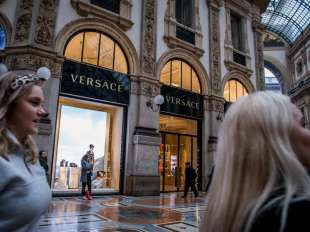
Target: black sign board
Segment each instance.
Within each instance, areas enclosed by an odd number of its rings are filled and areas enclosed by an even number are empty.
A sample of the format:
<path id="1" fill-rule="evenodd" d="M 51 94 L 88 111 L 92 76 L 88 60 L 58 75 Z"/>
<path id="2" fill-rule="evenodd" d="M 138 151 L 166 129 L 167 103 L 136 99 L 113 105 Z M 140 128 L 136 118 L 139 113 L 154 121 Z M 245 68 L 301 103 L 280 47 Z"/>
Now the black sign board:
<path id="1" fill-rule="evenodd" d="M 79 63 L 72 61 L 66 60 L 63 65 L 63 75 L 61 81 L 61 90 L 60 88 L 61 95 L 96 101 L 125 105 L 129 105 L 129 88 L 130 84 L 128 75 L 111 71 L 106 69 L 85 64 Z"/>
<path id="2" fill-rule="evenodd" d="M 171 113 L 175 115 L 186 116 L 199 119 L 203 118 L 203 99 L 201 95 L 193 93 L 193 92 L 186 91 L 172 87 L 163 85 L 161 88 L 161 96 L 162 94 L 165 100 L 163 104 L 160 109 L 161 109 L 161 112 Z"/>

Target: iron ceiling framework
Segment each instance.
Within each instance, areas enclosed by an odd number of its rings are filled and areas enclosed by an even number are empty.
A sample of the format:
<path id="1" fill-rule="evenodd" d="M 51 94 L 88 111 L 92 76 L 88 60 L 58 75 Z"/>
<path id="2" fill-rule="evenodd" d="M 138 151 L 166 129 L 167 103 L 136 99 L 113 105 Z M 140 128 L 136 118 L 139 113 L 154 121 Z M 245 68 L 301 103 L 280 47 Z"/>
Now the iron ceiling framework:
<path id="1" fill-rule="evenodd" d="M 284 39 L 291 45 L 296 39 L 299 35 L 303 33 L 303 32 L 310 22 L 310 0 L 270 0 L 270 1 L 266 10 L 262 15 L 262 22 L 266 27 L 267 30 L 271 31 L 276 33 Z"/>

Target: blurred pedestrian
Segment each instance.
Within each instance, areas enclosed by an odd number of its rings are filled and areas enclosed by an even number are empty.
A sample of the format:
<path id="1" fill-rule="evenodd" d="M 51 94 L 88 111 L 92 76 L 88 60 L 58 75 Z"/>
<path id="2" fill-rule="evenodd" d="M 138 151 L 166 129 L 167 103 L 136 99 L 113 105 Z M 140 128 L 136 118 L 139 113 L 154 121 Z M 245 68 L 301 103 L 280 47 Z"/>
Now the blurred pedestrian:
<path id="1" fill-rule="evenodd" d="M 43 150 L 39 151 L 39 162 L 41 166 L 42 166 L 45 171 L 46 177 L 48 181 L 48 175 L 49 175 L 48 173 L 49 169 L 48 165 L 47 152 L 45 151 L 41 151 Z"/>
<path id="2" fill-rule="evenodd" d="M 37 146 L 32 137 L 34 135 L 38 133 L 40 120 L 46 113 L 42 106 L 44 99 L 43 91 L 41 87 L 46 77 L 43 76 L 41 67 L 36 74 L 25 71 L 18 71 L 6 72 L 0 76 L 0 177 L 0 231 L 11 231 L 26 232 L 35 231 L 38 222 L 42 214 L 46 211 L 51 198 L 51 192 L 46 180 L 45 172 L 39 163 Z M 49 70 L 45 73 L 50 74 Z"/>
<path id="3" fill-rule="evenodd" d="M 186 165 L 185 172 L 185 180 L 184 195 L 181 197 L 185 198 L 187 195 L 189 188 L 194 192 L 195 197 L 198 197 L 198 192 L 196 188 L 196 179 L 197 175 L 195 169 L 192 168 L 189 161 L 184 164 Z"/>
<path id="4" fill-rule="evenodd" d="M 209 194 L 208 195 L 208 208 L 206 218 L 203 222 L 201 231 L 212 232 L 260 232 L 265 231 L 282 232 L 309 231 L 310 195 L 310 180 L 306 169 L 310 170 L 310 131 L 302 127 L 303 116 L 298 108 L 292 104 L 287 96 L 270 92 L 255 92 L 255 93 L 239 98 L 228 110 L 221 126 L 215 159 L 215 167 Z"/>

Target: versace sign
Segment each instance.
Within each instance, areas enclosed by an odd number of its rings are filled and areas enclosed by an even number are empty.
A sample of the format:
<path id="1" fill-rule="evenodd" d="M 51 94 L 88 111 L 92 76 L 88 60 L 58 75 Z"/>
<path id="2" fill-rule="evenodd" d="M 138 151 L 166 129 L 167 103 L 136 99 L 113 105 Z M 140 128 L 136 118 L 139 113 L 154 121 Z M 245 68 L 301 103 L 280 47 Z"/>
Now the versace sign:
<path id="1" fill-rule="evenodd" d="M 161 93 L 164 97 L 165 101 L 164 102 L 162 106 L 161 104 L 161 112 L 171 113 L 177 115 L 184 116 L 188 116 L 199 119 L 203 117 L 203 105 L 202 96 L 198 94 L 191 92 L 164 85 L 164 86 L 161 87 Z"/>
<path id="2" fill-rule="evenodd" d="M 66 60 L 63 65 L 63 74 L 61 82 L 61 87 L 60 89 L 61 95 L 75 97 L 84 99 L 124 105 L 129 105 L 129 80 L 128 75 L 115 72 L 105 69 L 88 65 Z"/>

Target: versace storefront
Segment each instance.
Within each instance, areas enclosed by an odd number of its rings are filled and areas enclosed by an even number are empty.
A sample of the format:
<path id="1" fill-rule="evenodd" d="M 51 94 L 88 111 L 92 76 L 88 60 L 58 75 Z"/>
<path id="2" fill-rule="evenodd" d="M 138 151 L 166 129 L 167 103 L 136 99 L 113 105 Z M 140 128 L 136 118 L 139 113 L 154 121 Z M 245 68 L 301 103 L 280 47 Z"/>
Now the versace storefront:
<path id="1" fill-rule="evenodd" d="M 63 64 L 58 101 L 58 108 L 56 122 L 55 138 L 51 184 L 54 193 L 72 192 L 80 192 L 81 158 L 88 151 L 90 143 L 94 145 L 94 166 L 92 180 L 93 193 L 110 192 L 121 192 L 122 181 L 124 177 L 121 162 L 124 162 L 125 151 L 127 112 L 129 101 L 129 88 L 130 84 L 126 58 L 120 46 L 108 36 L 96 31 L 83 31 L 73 35 L 67 44 L 64 52 L 65 60 Z"/>
<path id="2" fill-rule="evenodd" d="M 185 163 L 189 161 L 198 174 L 198 186 L 200 190 L 202 186 L 202 160 L 202 156 L 201 152 L 203 108 L 203 98 L 201 94 L 201 89 L 199 80 L 195 71 L 185 60 L 175 59 L 168 61 L 162 70 L 160 80 L 164 84 L 161 88 L 161 93 L 164 97 L 165 101 L 161 107 L 160 116 L 160 133 L 162 142 L 160 146 L 159 159 L 160 190 L 163 192 L 176 191 L 183 191 L 185 180 Z"/>

